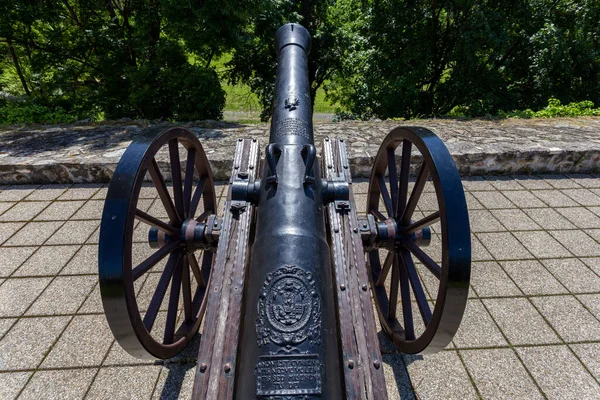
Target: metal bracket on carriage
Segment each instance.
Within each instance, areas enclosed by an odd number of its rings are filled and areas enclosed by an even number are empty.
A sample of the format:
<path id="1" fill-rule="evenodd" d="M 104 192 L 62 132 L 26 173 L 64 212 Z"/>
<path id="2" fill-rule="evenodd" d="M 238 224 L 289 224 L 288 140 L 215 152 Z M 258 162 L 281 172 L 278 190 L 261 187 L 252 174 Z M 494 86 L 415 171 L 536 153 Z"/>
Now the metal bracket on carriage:
<path id="1" fill-rule="evenodd" d="M 347 212 L 350 208 L 350 187 L 343 177 L 334 177 L 336 178 L 324 179 L 322 181 L 324 203 L 327 204 L 333 202 L 335 203 L 335 208 L 337 213 Z"/>
<path id="2" fill-rule="evenodd" d="M 397 221 L 389 218 L 384 221 L 376 221 L 372 213 L 358 218 L 360 232 L 364 248 L 367 252 L 378 248 L 395 249 L 397 246 L 409 241 L 420 247 L 424 247 L 429 246 L 431 239 L 431 227 L 424 227 L 413 230 L 404 230 L 399 228 Z M 411 224 L 415 222 L 411 220 Z"/>

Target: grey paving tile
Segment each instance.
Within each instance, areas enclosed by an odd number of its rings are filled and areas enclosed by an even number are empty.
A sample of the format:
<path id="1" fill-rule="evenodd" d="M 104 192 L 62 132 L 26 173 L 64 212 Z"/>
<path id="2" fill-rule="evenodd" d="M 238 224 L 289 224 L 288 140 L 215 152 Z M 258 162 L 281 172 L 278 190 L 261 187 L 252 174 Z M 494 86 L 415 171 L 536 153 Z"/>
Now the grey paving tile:
<path id="1" fill-rule="evenodd" d="M 537 344 L 560 343 L 560 340 L 551 328 L 526 298 L 502 298 L 500 299 L 484 299 L 483 301 L 494 319 L 508 339 L 512 345 L 528 345 Z"/>
<path id="2" fill-rule="evenodd" d="M 571 208 L 557 208 L 556 210 L 562 215 L 579 228 L 600 228 L 600 218 L 588 210 L 582 207 L 573 207 Z"/>
<path id="3" fill-rule="evenodd" d="M 595 272 L 600 275 L 600 258 L 582 258 L 581 261 L 583 262 L 590 268 Z"/>
<path id="4" fill-rule="evenodd" d="M 100 366 L 114 339 L 104 315 L 77 315 L 72 320 L 67 328 L 41 365 L 41 369 L 64 367 L 83 367 Z"/>
<path id="5" fill-rule="evenodd" d="M 403 358 L 417 398 L 464 399 L 474 399 L 478 398 L 477 394 L 460 359 L 455 351 L 443 351 L 432 355 L 420 356 L 409 355 L 403 356 Z"/>
<path id="6" fill-rule="evenodd" d="M 467 305 L 464 316 L 458 331 L 453 340 L 454 345 L 458 348 L 489 347 L 496 347 L 507 346 L 508 344 L 502 335 L 500 331 L 484 307 L 480 300 L 473 299 L 467 301 Z"/>
<path id="7" fill-rule="evenodd" d="M 79 248 L 78 249 L 77 253 L 68 263 L 65 268 L 61 271 L 61 275 L 95 274 L 98 274 L 98 245 L 84 245 Z"/>
<path id="8" fill-rule="evenodd" d="M 59 221 L 54 222 L 31 222 L 27 224 L 7 241 L 3 244 L 10 246 L 23 246 L 42 245 L 63 223 Z"/>
<path id="9" fill-rule="evenodd" d="M 516 181 L 513 177 L 507 176 L 489 176 L 485 179 L 497 189 L 501 191 L 518 190 L 523 190 L 524 186 L 521 185 L 517 179 Z"/>
<path id="10" fill-rule="evenodd" d="M 94 276 L 62 276 L 56 278 L 28 310 L 26 315 L 47 315 L 74 314 L 83 303 L 92 290 L 97 280 Z"/>
<path id="11" fill-rule="evenodd" d="M 46 354 L 69 321 L 70 317 L 63 316 L 59 317 L 23 318 L 19 320 L 0 342 L 0 370 L 14 370 L 35 369 Z"/>
<path id="12" fill-rule="evenodd" d="M 533 255 L 513 236 L 507 232 L 501 233 L 478 233 L 476 235 L 481 241 L 490 253 L 498 260 L 532 259 Z"/>
<path id="13" fill-rule="evenodd" d="M 466 190 L 473 191 L 494 191 L 495 189 L 493 185 L 484 178 L 480 176 L 475 176 L 471 177 L 466 177 L 462 178 L 462 182 L 463 186 Z"/>
<path id="14" fill-rule="evenodd" d="M 551 236 L 547 232 L 541 231 L 529 231 L 525 232 L 512 232 L 526 248 L 535 256 L 539 258 L 570 257 L 572 254 Z"/>
<path id="15" fill-rule="evenodd" d="M 165 365 L 161 368 L 161 372 L 156 385 L 152 399 L 169 400 L 190 399 L 192 395 L 193 386 L 196 369 L 196 363 L 189 363 L 187 364 L 169 364 Z"/>
<path id="16" fill-rule="evenodd" d="M 35 202 L 23 202 L 17 203 L 11 208 L 0 215 L 0 221 L 5 221 L 9 222 L 18 221 L 28 221 L 32 219 L 37 215 L 45 208 L 51 203 L 47 202 L 33 201 Z"/>
<path id="17" fill-rule="evenodd" d="M 600 290 L 600 278 L 580 260 L 575 258 L 568 258 L 570 259 L 544 260 L 542 262 L 551 273 L 566 286 L 569 291 L 575 293 L 595 292 Z"/>
<path id="18" fill-rule="evenodd" d="M 586 229 L 585 232 L 595 240 L 600 243 L 600 229 Z"/>
<path id="19" fill-rule="evenodd" d="M 87 399 L 108 399 L 119 400 L 150 399 L 162 366 L 147 366 L 119 367 L 113 367 L 101 368 L 86 398 Z"/>
<path id="20" fill-rule="evenodd" d="M 550 231 L 550 234 L 555 238 L 574 255 L 582 257 L 600 256 L 600 244 L 581 231 L 567 230 L 560 231 Z"/>
<path id="21" fill-rule="evenodd" d="M 588 209 L 589 210 L 596 215 L 600 216 L 600 207 L 595 207 L 596 206 L 592 207 L 587 207 Z"/>
<path id="22" fill-rule="evenodd" d="M 103 185 L 94 195 L 91 199 L 96 200 L 105 200 L 108 190 L 108 185 Z"/>
<path id="23" fill-rule="evenodd" d="M 568 293 L 567 289 L 537 260 L 521 260 L 517 261 L 510 261 L 500 262 L 504 269 L 522 291 L 527 295 L 564 294 Z"/>
<path id="24" fill-rule="evenodd" d="M 565 229 L 574 229 L 577 227 L 552 208 L 534 208 L 532 209 L 525 209 L 524 212 L 534 221 L 540 226 L 544 229 L 552 230 Z"/>
<path id="25" fill-rule="evenodd" d="M 511 349 L 488 349 L 484 350 L 465 350 L 460 352 L 463 359 L 479 391 L 484 399 L 544 399 L 542 395 L 520 361 Z"/>
<path id="26" fill-rule="evenodd" d="M 97 282 L 93 290 L 79 310 L 78 313 L 104 313 L 103 307 L 100 294 L 99 285 Z"/>
<path id="27" fill-rule="evenodd" d="M 538 297 L 532 298 L 533 302 L 540 311 L 563 339 L 567 342 L 587 341 L 600 340 L 600 322 L 594 318 L 592 314 L 588 311 L 578 302 L 574 296 L 551 296 L 549 297 Z"/>
<path id="28" fill-rule="evenodd" d="M 419 199 L 417 206 L 420 210 L 425 212 L 428 211 L 435 211 L 439 210 L 438 202 L 435 193 L 426 193 L 424 192 Z"/>
<path id="29" fill-rule="evenodd" d="M 579 358 L 582 363 L 586 366 L 588 370 L 597 380 L 600 379 L 600 343 L 588 343 L 586 344 L 573 344 L 569 346 L 575 353 Z"/>
<path id="30" fill-rule="evenodd" d="M 1 318 L 0 321 L 0 339 L 7 333 L 17 320 L 17 318 Z"/>
<path id="31" fill-rule="evenodd" d="M 38 247 L 0 247 L 0 277 L 5 277 L 11 275 Z"/>
<path id="32" fill-rule="evenodd" d="M 19 393 L 26 384 L 32 372 L 13 372 L 11 373 L 0 373 L 0 398 L 5 400 L 9 400 L 16 399 Z"/>
<path id="33" fill-rule="evenodd" d="M 57 199 L 61 200 L 86 200 L 92 197 L 102 186 L 101 184 L 91 183 L 93 184 L 74 184 Z"/>
<path id="34" fill-rule="evenodd" d="M 35 400 L 43 398 L 50 399 L 82 399 L 91 384 L 97 370 L 97 368 L 91 369 L 81 369 L 41 371 L 36 372 L 19 397 L 19 399 L 28 399 Z"/>
<path id="35" fill-rule="evenodd" d="M 469 212 L 470 226 L 472 232 L 483 232 L 502 231 L 506 230 L 490 212 L 486 210 L 472 210 Z"/>
<path id="36" fill-rule="evenodd" d="M 524 209 L 538 207 L 546 207 L 546 204 L 536 197 L 529 191 L 505 191 L 504 194 L 510 201 L 518 207 Z"/>
<path id="37" fill-rule="evenodd" d="M 471 194 L 473 194 L 481 204 L 488 209 L 514 208 L 515 207 L 508 198 L 504 196 L 501 192 L 497 191 L 481 192 L 472 191 Z"/>
<path id="38" fill-rule="evenodd" d="M 468 209 L 471 210 L 484 209 L 484 207 L 471 193 L 467 192 L 465 194 L 465 198 L 467 203 Z"/>
<path id="39" fill-rule="evenodd" d="M 73 220 L 101 219 L 103 207 L 104 207 L 104 200 L 89 200 L 85 205 L 76 212 L 71 218 Z M 142 200 L 140 203 L 144 204 Z"/>
<path id="40" fill-rule="evenodd" d="M 597 319 L 600 319 L 600 294 L 581 294 L 576 296 L 584 305 L 589 311 L 595 315 Z"/>
<path id="41" fill-rule="evenodd" d="M 600 188 L 600 179 L 590 174 L 568 174 L 567 176 L 578 184 L 583 187 L 590 188 Z"/>
<path id="42" fill-rule="evenodd" d="M 574 207 L 579 205 L 579 204 L 557 190 L 537 190 L 532 192 L 533 194 L 549 206 L 552 207 Z"/>
<path id="43" fill-rule="evenodd" d="M 0 245 L 1 245 L 23 226 L 26 224 L 22 222 L 13 222 L 11 223 L 0 223 Z"/>
<path id="44" fill-rule="evenodd" d="M 43 185 L 38 188 L 34 191 L 29 194 L 25 199 L 29 201 L 33 200 L 44 201 L 49 201 L 54 200 L 66 191 L 71 185 L 67 184 L 52 184 L 48 185 Z"/>
<path id="45" fill-rule="evenodd" d="M 552 187 L 550 184 L 543 180 L 543 178 L 539 176 L 525 175 L 512 175 L 513 179 L 523 186 L 529 189 L 551 189 Z"/>
<path id="46" fill-rule="evenodd" d="M 545 175 L 544 177 L 545 181 L 549 183 L 553 187 L 559 189 L 578 188 L 582 187 L 578 183 L 573 180 L 569 179 L 566 175 Z"/>
<path id="47" fill-rule="evenodd" d="M 509 278 L 497 262 L 490 261 L 488 262 L 473 262 L 471 272 L 471 285 L 479 297 L 509 296 L 520 295 L 521 293 L 517 287 Z"/>
<path id="48" fill-rule="evenodd" d="M 412 388 L 412 385 L 402 358 L 402 355 L 398 354 L 383 354 L 382 357 L 384 373 L 388 396 L 391 399 L 398 399 L 415 400 L 416 398 Z"/>
<path id="49" fill-rule="evenodd" d="M 527 230 L 531 230 L 540 229 L 540 226 L 538 225 L 522 211 L 518 209 L 507 209 L 505 210 L 492 210 L 492 214 L 505 226 L 507 230 L 512 231 Z"/>
<path id="50" fill-rule="evenodd" d="M 85 244 L 93 244 L 98 245 L 99 243 L 100 226 L 98 226 L 98 227 L 86 241 Z"/>
<path id="51" fill-rule="evenodd" d="M 6 188 L 0 192 L 0 201 L 20 201 L 35 190 L 40 185 L 14 185 Z"/>
<path id="52" fill-rule="evenodd" d="M 13 202 L 0 202 L 0 215 L 1 215 L 7 210 L 16 204 Z"/>
<path id="53" fill-rule="evenodd" d="M 83 244 L 92 234 L 96 230 L 100 223 L 100 221 L 94 220 L 89 221 L 68 221 L 48 240 L 47 244 Z"/>
<path id="54" fill-rule="evenodd" d="M 15 272 L 14 276 L 45 276 L 56 275 L 65 265 L 71 258 L 79 248 L 79 246 L 48 246 L 40 246 L 37 251 Z"/>
<path id="55" fill-rule="evenodd" d="M 15 278 L 7 279 L 0 287 L 0 317 L 17 317 L 22 315 L 49 283 L 51 278 Z"/>
<path id="56" fill-rule="evenodd" d="M 84 202 L 82 201 L 55 201 L 35 218 L 37 220 L 44 220 L 63 221 L 69 219 L 79 208 L 83 206 Z"/>
<path id="57" fill-rule="evenodd" d="M 586 206 L 600 206 L 600 196 L 598 196 L 589 190 L 587 189 L 566 189 L 562 190 L 562 194 L 563 193 L 581 205 Z"/>
<path id="58" fill-rule="evenodd" d="M 131 355 L 124 350 L 118 343 L 119 342 L 114 341 L 111 346 L 107 356 L 103 363 L 103 366 L 114 366 L 131 365 L 135 365 L 146 364 L 151 365 L 155 363 L 155 361 L 150 359 L 139 359 Z"/>
<path id="59" fill-rule="evenodd" d="M 359 194 L 367 194 L 368 192 L 369 183 L 369 179 L 363 178 L 357 178 L 359 179 L 354 179 L 352 184 L 352 188 L 354 195 Z"/>
<path id="60" fill-rule="evenodd" d="M 550 346 L 518 348 L 517 352 L 532 375 L 546 396 L 553 399 L 587 399 L 598 398 L 600 395 L 600 387 L 598 384 L 566 346 Z"/>

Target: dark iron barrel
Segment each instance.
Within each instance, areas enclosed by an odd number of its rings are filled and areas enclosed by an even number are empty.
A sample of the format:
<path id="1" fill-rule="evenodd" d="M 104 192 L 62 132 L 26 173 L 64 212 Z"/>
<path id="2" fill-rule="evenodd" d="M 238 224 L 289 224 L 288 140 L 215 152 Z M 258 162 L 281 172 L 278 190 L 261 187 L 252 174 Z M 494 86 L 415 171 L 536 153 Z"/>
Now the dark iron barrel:
<path id="1" fill-rule="evenodd" d="M 327 242 L 322 183 L 314 145 L 312 125 L 312 109 L 307 64 L 312 39 L 306 29 L 296 24 L 286 24 L 277 31 L 275 39 L 278 56 L 278 67 L 273 116 L 259 196 L 255 235 L 243 304 L 241 332 L 236 375 L 236 397 L 304 395 L 308 398 L 341 399 L 341 384 L 330 250 Z"/>

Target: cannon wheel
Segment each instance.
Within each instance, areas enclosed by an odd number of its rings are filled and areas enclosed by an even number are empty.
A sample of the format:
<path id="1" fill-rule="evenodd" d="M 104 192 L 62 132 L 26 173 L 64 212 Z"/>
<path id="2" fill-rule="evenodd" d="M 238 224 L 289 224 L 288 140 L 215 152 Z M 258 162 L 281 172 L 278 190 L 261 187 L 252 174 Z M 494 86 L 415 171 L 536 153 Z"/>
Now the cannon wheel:
<path id="1" fill-rule="evenodd" d="M 152 130 L 134 140 L 125 152 L 116 169 L 108 189 L 101 222 L 99 246 L 99 275 L 101 295 L 108 323 L 119 344 L 130 354 L 139 358 L 170 358 L 180 352 L 190 341 L 199 328 L 205 311 L 205 299 L 214 253 L 204 250 L 199 263 L 194 251 L 188 248 L 180 231 L 185 220 L 203 222 L 216 210 L 216 199 L 211 171 L 200 142 L 189 130 L 173 128 L 158 134 L 156 130 Z M 135 231 L 148 232 L 151 227 L 157 228 L 164 238 L 170 235 L 168 241 L 163 240 L 156 250 L 151 250 L 149 243 L 136 243 L 134 237 Z M 143 182 L 149 176 L 158 195 L 150 211 L 138 201 Z M 173 184 L 171 195 L 156 157 L 159 152 L 169 155 L 169 171 Z M 134 245 L 143 247 L 147 253 L 138 262 L 132 250 Z M 180 151 L 187 156 L 182 174 Z M 152 209 L 158 216 L 150 215 Z"/>
<path id="2" fill-rule="evenodd" d="M 367 212 L 373 214 L 376 220 L 393 227 L 397 232 L 392 244 L 382 246 L 369 252 L 368 257 L 374 299 L 382 327 L 391 340 L 402 352 L 411 354 L 436 352 L 447 346 L 458 329 L 466 304 L 469 286 L 471 251 L 468 211 L 460 178 L 452 157 L 444 144 L 437 136 L 427 129 L 400 127 L 391 131 L 384 140 L 378 152 L 371 175 L 367 203 Z M 432 229 L 430 247 L 421 246 L 411 233 L 424 228 Z M 417 165 L 417 175 L 412 191 L 408 191 L 411 162 Z M 414 214 L 417 208 L 424 214 L 418 217 Z M 400 168 L 397 167 L 396 153 L 400 156 Z"/>

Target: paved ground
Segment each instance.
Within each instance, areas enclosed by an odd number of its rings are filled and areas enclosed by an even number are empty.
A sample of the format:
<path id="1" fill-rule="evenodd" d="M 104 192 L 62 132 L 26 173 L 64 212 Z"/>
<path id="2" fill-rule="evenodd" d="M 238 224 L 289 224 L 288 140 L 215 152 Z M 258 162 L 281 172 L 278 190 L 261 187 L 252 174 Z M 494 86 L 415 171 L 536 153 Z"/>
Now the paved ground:
<path id="1" fill-rule="evenodd" d="M 438 354 L 422 356 L 401 356 L 381 334 L 388 388 L 391 398 L 556 398 L 565 399 L 600 398 L 600 176 L 576 176 L 473 178 L 464 181 L 471 212 L 474 256 L 471 293 L 462 326 L 451 347 Z M 189 397 L 194 374 L 196 345 L 171 362 L 144 362 L 127 356 L 114 341 L 103 314 L 98 292 L 96 255 L 99 221 L 105 190 L 101 185 L 54 186 L 0 186 L 0 399 L 80 398 L 133 399 Z M 360 204 L 365 202 L 366 183 L 354 184 Z"/>

